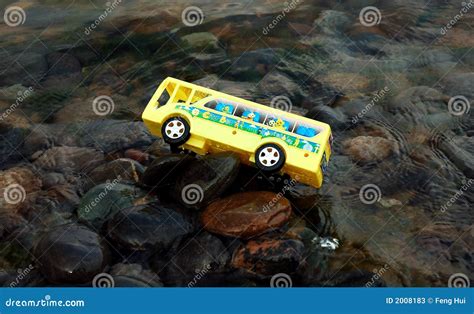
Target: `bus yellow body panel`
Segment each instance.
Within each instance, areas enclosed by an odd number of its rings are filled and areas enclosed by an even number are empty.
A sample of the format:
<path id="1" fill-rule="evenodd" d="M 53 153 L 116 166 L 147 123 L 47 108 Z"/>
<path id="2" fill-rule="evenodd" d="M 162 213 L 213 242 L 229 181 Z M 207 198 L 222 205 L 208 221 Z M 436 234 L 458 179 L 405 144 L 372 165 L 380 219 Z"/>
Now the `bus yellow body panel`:
<path id="1" fill-rule="evenodd" d="M 179 117 L 187 121 L 190 128 L 190 136 L 182 146 L 201 155 L 209 153 L 224 151 L 231 151 L 237 153 L 244 164 L 255 165 L 255 152 L 264 144 L 275 144 L 284 152 L 285 162 L 281 170 L 298 181 L 320 188 L 323 181 L 323 174 L 326 169 L 331 153 L 331 143 L 332 139 L 330 126 L 324 123 L 226 94 L 190 83 L 169 77 L 162 82 L 152 97 L 142 115 L 144 122 L 153 135 L 163 137 L 162 131 L 163 123 L 172 117 Z"/>

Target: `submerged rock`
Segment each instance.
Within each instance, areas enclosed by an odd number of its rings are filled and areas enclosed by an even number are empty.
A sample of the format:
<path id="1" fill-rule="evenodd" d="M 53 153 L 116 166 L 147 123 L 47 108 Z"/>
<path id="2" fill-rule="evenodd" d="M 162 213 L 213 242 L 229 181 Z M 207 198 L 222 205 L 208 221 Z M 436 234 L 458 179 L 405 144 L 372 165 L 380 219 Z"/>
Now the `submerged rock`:
<path id="1" fill-rule="evenodd" d="M 84 190 L 87 191 L 94 186 L 105 182 L 110 180 L 111 181 L 117 179 L 120 181 L 128 181 L 136 183 L 139 182 L 142 175 L 144 171 L 144 168 L 141 164 L 134 160 L 126 158 L 120 158 L 102 165 L 101 165 L 89 172 L 86 176 L 83 186 Z"/>
<path id="2" fill-rule="evenodd" d="M 183 169 L 192 159 L 190 156 L 182 154 L 167 154 L 159 157 L 150 164 L 147 168 L 142 177 L 141 181 L 144 185 L 151 186 L 169 186 L 175 184 L 176 177 L 181 173 Z"/>
<path id="3" fill-rule="evenodd" d="M 219 234 L 229 236 L 245 238 L 249 238 L 279 227 L 287 222 L 291 213 L 291 206 L 289 201 L 285 198 L 271 192 L 263 192 L 247 192 L 235 194 L 211 203 L 202 214 L 202 222 L 206 230 Z"/>
<path id="4" fill-rule="evenodd" d="M 342 129 L 346 126 L 347 118 L 344 114 L 339 111 L 328 106 L 321 105 L 323 106 L 318 106 L 311 109 L 308 112 L 305 116 L 312 119 L 327 123 L 332 127 L 330 128 L 338 129 Z"/>
<path id="5" fill-rule="evenodd" d="M 100 120 L 89 122 L 63 123 L 39 125 L 32 127 L 29 131 L 37 134 L 35 141 L 27 144 L 37 147 L 44 146 L 46 144 L 60 146 L 83 147 L 94 148 L 105 153 L 109 153 L 117 151 L 123 151 L 129 148 L 150 146 L 153 143 L 154 139 L 145 126 L 143 122 L 134 122 L 118 120 Z M 24 150 L 31 151 L 26 145 L 26 140 Z M 37 151 L 33 149 L 32 153 Z"/>
<path id="6" fill-rule="evenodd" d="M 157 204 L 149 204 L 132 207 L 118 211 L 109 221 L 107 225 L 107 233 L 112 242 L 127 250 L 134 251 L 139 251 L 151 253 L 169 248 L 174 240 L 182 236 L 189 234 L 194 228 L 190 220 L 181 213 L 173 209 Z"/>
<path id="7" fill-rule="evenodd" d="M 230 76 L 240 78 L 244 77 L 251 80 L 256 80 L 263 77 L 273 69 L 274 69 L 281 60 L 279 56 L 281 50 L 268 48 L 266 49 L 260 49 L 252 51 L 245 52 L 233 61 L 232 66 L 229 72 Z"/>
<path id="8" fill-rule="evenodd" d="M 79 220 L 88 224 L 98 229 L 102 228 L 104 222 L 113 216 L 117 212 L 124 208 L 130 207 L 139 203 L 146 202 L 146 192 L 137 187 L 120 183 L 113 181 L 111 183 L 101 184 L 96 186 L 88 191 L 83 197 L 80 202 L 77 212 Z"/>
<path id="9" fill-rule="evenodd" d="M 242 268 L 255 273 L 265 275 L 273 275 L 279 273 L 290 273 L 295 272 L 302 262 L 304 254 L 304 245 L 300 240 L 284 239 L 259 239 L 250 241 L 236 250 L 233 255 L 232 262 L 232 266 L 236 268 Z"/>
<path id="10" fill-rule="evenodd" d="M 207 204 L 221 195 L 234 181 L 237 176 L 240 164 L 240 157 L 234 153 L 224 152 L 205 156 L 191 162 L 182 170 L 181 175 L 177 178 L 173 193 L 174 198 L 183 205 L 189 208 L 199 208 Z"/>
<path id="11" fill-rule="evenodd" d="M 33 156 L 35 165 L 44 169 L 44 170 L 65 173 L 69 172 L 78 173 L 84 173 L 92 169 L 105 162 L 103 153 L 94 149 L 78 147 L 72 147 L 63 146 L 59 147 L 54 147 L 43 152 L 39 152 Z"/>
<path id="12" fill-rule="evenodd" d="M 40 270 L 48 280 L 53 283 L 85 283 L 91 281 L 97 273 L 101 273 L 108 262 L 108 258 L 109 254 L 108 249 L 99 235 L 85 227 L 75 224 L 69 224 L 56 227 L 45 233 L 39 240 L 34 250 L 34 256 L 39 262 Z"/>
<path id="13" fill-rule="evenodd" d="M 143 268 L 140 264 L 117 264 L 112 267 L 110 274 L 112 276 L 113 280 L 114 287 L 161 287 L 163 286 L 158 275 L 151 271 Z"/>
<path id="14" fill-rule="evenodd" d="M 350 156 L 355 162 L 366 163 L 374 162 L 382 160 L 388 157 L 394 153 L 396 149 L 396 144 L 392 141 L 385 138 L 380 137 L 364 136 L 359 136 L 354 138 L 347 140 L 344 144 L 346 154 Z"/>
<path id="15" fill-rule="evenodd" d="M 205 280 L 205 276 L 214 273 L 223 271 L 230 259 L 230 255 L 220 239 L 204 231 L 197 236 L 189 239 L 185 239 L 171 252 L 172 258 L 167 262 L 163 272 L 165 277 L 168 282 L 173 282 L 178 283 L 178 285 L 191 287 L 204 285 Z"/>
<path id="16" fill-rule="evenodd" d="M 35 195 L 42 187 L 42 181 L 38 177 L 30 168 L 24 167 L 15 167 L 4 171 L 0 171 L 0 208 L 4 210 L 14 211 L 18 210 L 26 204 L 28 200 L 33 200 Z"/>
<path id="17" fill-rule="evenodd" d="M 43 54 L 32 52 L 27 52 L 25 51 L 17 56 L 9 54 L 5 49 L 0 55 L 0 68 L 5 69 L 0 74 L 0 85 L 4 85 L 21 84 L 26 86 L 35 84 L 36 82 L 40 81 L 47 71 L 48 68 L 46 60 Z"/>
<path id="18" fill-rule="evenodd" d="M 454 137 L 453 139 L 444 141 L 440 143 L 440 149 L 456 166 L 460 170 L 469 178 L 474 178 L 474 137 Z"/>

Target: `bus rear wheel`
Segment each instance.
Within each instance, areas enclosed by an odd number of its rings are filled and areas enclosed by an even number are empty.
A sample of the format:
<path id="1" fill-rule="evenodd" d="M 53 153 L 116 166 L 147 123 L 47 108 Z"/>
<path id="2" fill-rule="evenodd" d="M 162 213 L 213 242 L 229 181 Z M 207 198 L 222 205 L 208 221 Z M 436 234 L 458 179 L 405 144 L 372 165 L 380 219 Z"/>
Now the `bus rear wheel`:
<path id="1" fill-rule="evenodd" d="M 189 139 L 190 135 L 190 127 L 186 120 L 180 117 L 172 117 L 163 123 L 161 131 L 163 140 L 167 143 L 174 146 L 178 146 L 183 144 Z"/>
<path id="2" fill-rule="evenodd" d="M 272 144 L 266 144 L 257 149 L 255 155 L 255 159 L 257 167 L 262 170 L 268 172 L 276 172 L 280 170 L 283 166 L 285 162 L 285 156 L 283 151 L 278 145 Z"/>

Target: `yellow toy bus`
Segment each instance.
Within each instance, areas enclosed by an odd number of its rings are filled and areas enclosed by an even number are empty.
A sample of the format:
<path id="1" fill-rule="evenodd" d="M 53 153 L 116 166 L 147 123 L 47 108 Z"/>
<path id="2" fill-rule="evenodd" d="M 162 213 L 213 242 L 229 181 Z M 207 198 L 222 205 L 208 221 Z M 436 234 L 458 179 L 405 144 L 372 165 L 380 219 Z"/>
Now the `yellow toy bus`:
<path id="1" fill-rule="evenodd" d="M 202 155 L 207 153 L 230 151 L 237 153 L 244 164 L 253 165 L 266 172 L 284 172 L 298 181 L 317 187 L 321 186 L 331 153 L 332 136 L 330 126 L 324 123 L 226 94 L 173 78 L 168 77 L 160 85 L 152 97 L 142 115 L 145 124 L 153 134 L 162 137 L 169 145 L 180 146 Z"/>

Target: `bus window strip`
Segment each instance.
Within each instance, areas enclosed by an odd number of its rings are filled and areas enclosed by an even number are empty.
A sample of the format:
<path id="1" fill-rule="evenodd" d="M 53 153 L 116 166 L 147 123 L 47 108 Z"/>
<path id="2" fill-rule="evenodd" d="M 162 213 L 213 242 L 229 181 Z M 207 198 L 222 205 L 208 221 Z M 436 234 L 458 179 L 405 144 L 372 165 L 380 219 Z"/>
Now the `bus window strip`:
<path id="1" fill-rule="evenodd" d="M 255 108 L 231 101 L 226 101 L 225 99 L 221 99 L 212 97 L 212 100 L 206 102 L 203 106 L 204 107 L 218 112 L 222 112 L 214 108 L 205 106 L 214 100 L 217 104 L 220 102 L 230 104 L 235 107 L 232 114 L 223 112 L 227 115 L 235 117 L 241 120 L 246 121 L 242 117 L 235 114 L 238 108 L 242 107 L 245 109 L 253 110 L 261 115 L 265 115 L 263 122 L 258 122 L 254 121 L 252 122 L 267 127 L 272 127 L 266 123 L 271 115 L 274 119 L 277 116 L 270 112 L 266 112 L 253 109 Z M 293 127 L 291 131 L 285 129 L 284 132 L 286 132 L 307 138 L 313 138 L 323 131 L 315 126 L 304 124 L 297 120 L 293 122 Z M 307 136 L 302 134 L 298 134 L 296 131 L 298 126 L 309 127 L 315 129 L 316 134 L 312 136 Z"/>
<path id="2" fill-rule="evenodd" d="M 196 106 L 197 107 L 192 106 L 188 106 L 176 104 L 176 108 L 184 110 L 188 112 L 192 113 L 193 110 L 208 111 L 212 114 L 234 120 L 240 123 L 246 123 L 255 125 L 255 122 L 251 123 L 241 118 L 242 117 L 233 116 L 227 113 L 218 111 L 208 107 Z M 284 131 L 274 130 L 267 125 L 262 125 L 259 129 L 290 137 L 291 138 L 301 138 L 302 141 L 307 143 L 314 147 L 315 150 L 308 150 L 311 152 L 317 154 L 321 145 L 319 143 L 307 140 L 305 136 L 294 133 L 290 133 L 289 131 Z M 303 149 L 305 148 L 297 147 Z M 200 115 L 195 115 L 198 116 Z M 226 125 L 229 126 L 231 125 Z"/>

